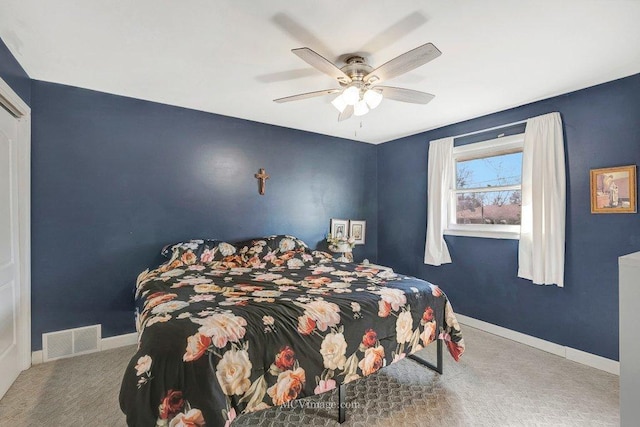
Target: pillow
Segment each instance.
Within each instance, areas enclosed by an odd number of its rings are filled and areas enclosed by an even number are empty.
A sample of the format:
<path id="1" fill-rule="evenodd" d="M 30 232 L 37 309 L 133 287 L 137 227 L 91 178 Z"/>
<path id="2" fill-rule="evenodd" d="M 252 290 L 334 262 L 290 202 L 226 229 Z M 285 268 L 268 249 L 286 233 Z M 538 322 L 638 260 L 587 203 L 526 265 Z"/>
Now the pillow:
<path id="1" fill-rule="evenodd" d="M 301 240 L 289 235 L 273 235 L 268 237 L 258 238 L 235 243 L 239 255 L 243 257 L 246 267 L 261 268 L 266 268 L 294 264 L 288 260 L 295 258 L 307 261 L 311 259 L 311 252 L 308 246 Z"/>
<path id="2" fill-rule="evenodd" d="M 183 263 L 189 265 L 196 263 L 210 263 L 216 261 L 221 261 L 226 257 L 234 255 L 237 251 L 235 246 L 222 241 L 209 239 L 205 240 L 199 239 L 181 242 L 165 246 L 160 253 L 171 261 L 179 260 Z"/>
<path id="3" fill-rule="evenodd" d="M 311 252 L 307 244 L 301 240 L 293 236 L 285 235 L 277 235 L 275 236 L 270 236 L 268 240 L 267 240 L 269 248 L 272 250 L 277 250 L 282 253 L 290 251 L 303 252 Z"/>

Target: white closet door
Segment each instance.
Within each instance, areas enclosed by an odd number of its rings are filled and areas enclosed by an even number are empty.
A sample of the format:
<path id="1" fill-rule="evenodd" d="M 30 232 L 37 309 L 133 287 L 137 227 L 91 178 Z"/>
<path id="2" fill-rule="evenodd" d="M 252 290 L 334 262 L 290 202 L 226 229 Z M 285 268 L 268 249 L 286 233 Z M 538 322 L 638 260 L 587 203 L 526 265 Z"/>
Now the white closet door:
<path id="1" fill-rule="evenodd" d="M 19 343 L 18 323 L 20 316 L 20 278 L 18 236 L 19 232 L 18 215 L 18 172 L 17 120 L 0 106 L 0 398 L 4 395 L 21 371 L 21 365 L 19 359 Z"/>

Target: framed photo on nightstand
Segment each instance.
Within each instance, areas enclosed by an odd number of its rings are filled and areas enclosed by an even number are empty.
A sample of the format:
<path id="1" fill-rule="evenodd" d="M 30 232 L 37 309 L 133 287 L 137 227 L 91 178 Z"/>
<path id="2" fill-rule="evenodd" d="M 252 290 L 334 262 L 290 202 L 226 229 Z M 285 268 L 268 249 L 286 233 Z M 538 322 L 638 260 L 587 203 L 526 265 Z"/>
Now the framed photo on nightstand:
<path id="1" fill-rule="evenodd" d="M 348 229 L 349 221 L 347 220 L 331 218 L 330 223 L 330 232 L 333 237 L 337 238 L 348 237 Z"/>
<path id="2" fill-rule="evenodd" d="M 355 245 L 360 245 L 365 244 L 366 221 L 362 220 L 349 220 L 349 236 L 355 240 Z"/>

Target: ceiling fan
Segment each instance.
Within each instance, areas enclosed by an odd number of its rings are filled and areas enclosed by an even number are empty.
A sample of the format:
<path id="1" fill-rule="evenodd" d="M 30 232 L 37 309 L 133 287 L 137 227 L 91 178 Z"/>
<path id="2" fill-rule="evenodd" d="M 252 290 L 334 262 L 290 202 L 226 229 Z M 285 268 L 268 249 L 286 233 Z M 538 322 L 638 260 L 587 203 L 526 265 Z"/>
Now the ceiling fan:
<path id="1" fill-rule="evenodd" d="M 363 57 L 355 55 L 347 58 L 344 66 L 340 68 L 316 52 L 307 47 L 292 49 L 293 53 L 320 71 L 337 80 L 340 88 L 328 89 L 306 93 L 275 99 L 274 102 L 281 103 L 340 93 L 332 102 L 339 112 L 338 121 L 349 119 L 352 115 L 360 116 L 377 107 L 384 98 L 405 102 L 419 104 L 427 104 L 436 96 L 428 93 L 404 88 L 377 85 L 382 82 L 391 79 L 423 65 L 441 55 L 440 51 L 431 43 L 427 43 L 402 54 L 375 69 L 368 65 Z"/>

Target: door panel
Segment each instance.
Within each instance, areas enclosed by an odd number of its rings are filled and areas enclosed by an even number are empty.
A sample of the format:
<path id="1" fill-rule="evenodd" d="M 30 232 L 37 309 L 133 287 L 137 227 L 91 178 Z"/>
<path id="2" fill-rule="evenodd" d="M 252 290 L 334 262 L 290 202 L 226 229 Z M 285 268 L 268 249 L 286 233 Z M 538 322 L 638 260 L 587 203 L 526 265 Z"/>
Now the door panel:
<path id="1" fill-rule="evenodd" d="M 19 363 L 18 353 L 19 337 L 16 332 L 20 306 L 20 283 L 18 259 L 18 231 L 17 142 L 17 120 L 4 109 L 0 107 L 0 397 L 3 396 L 21 371 Z"/>
<path id="2" fill-rule="evenodd" d="M 13 245 L 12 232 L 12 207 L 11 200 L 12 180 L 13 170 L 15 166 L 12 163 L 12 142 L 4 132 L 0 128 L 0 270 L 6 267 L 13 261 L 12 250 Z M 9 114 L 1 108 L 0 109 L 5 114 Z"/>
<path id="3" fill-rule="evenodd" d="M 12 281 L 0 286 L 0 358 L 6 352 L 10 351 L 12 346 L 14 346 L 16 342 L 16 327 L 15 298 L 13 290 L 14 286 L 14 282 Z"/>

